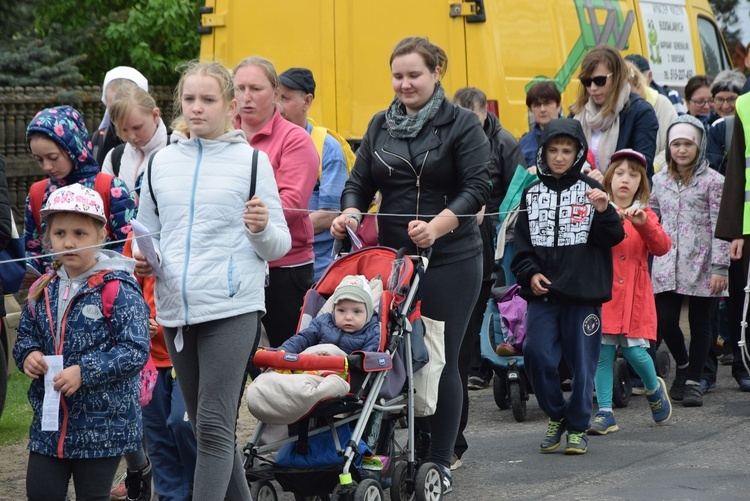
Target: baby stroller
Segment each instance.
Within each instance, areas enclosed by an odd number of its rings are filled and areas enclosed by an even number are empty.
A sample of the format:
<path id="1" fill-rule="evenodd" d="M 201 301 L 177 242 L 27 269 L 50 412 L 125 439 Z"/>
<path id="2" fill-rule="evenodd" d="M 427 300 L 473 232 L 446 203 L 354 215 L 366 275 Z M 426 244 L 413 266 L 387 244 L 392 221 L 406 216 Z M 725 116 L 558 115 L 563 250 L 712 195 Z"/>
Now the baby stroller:
<path id="1" fill-rule="evenodd" d="M 273 500 L 278 499 L 272 479 L 297 499 L 384 500 L 384 489 L 391 487 L 390 499 L 440 499 L 442 495 L 441 467 L 432 463 L 418 463 L 415 459 L 414 392 L 414 359 L 421 363 L 426 362 L 423 326 L 419 311 L 419 280 L 429 262 L 430 250 L 417 257 L 406 256 L 404 252 L 382 247 L 372 247 L 353 252 L 334 261 L 305 298 L 300 328 L 310 321 L 346 275 L 364 275 L 370 282 L 381 325 L 381 350 L 376 353 L 355 352 L 346 356 L 322 356 L 286 353 L 263 348 L 255 354 L 253 362 L 256 367 L 293 371 L 334 371 L 334 379 L 344 374 L 350 386 L 348 393 L 342 397 L 322 399 L 295 421 L 270 423 L 260 420 L 252 437 L 244 449 L 246 475 L 254 499 Z M 260 442 L 269 424 L 289 424 L 289 438 L 266 444 Z M 406 448 L 400 447 L 395 438 L 395 423 L 405 416 L 408 424 Z M 374 279 L 386 277 L 381 297 L 377 300 Z M 256 404 L 256 409 L 275 404 L 270 400 Z M 255 379 L 248 392 L 258 383 L 267 372 Z M 279 449 L 276 457 L 269 459 L 268 453 Z M 285 400 L 285 395 L 275 395 L 276 400 Z"/>

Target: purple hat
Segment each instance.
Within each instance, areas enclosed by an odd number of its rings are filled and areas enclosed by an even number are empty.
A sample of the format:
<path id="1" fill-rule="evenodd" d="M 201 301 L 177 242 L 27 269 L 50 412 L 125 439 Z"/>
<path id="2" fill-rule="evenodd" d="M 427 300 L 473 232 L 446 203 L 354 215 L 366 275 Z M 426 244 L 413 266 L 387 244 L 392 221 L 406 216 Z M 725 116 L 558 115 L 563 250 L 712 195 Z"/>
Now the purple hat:
<path id="1" fill-rule="evenodd" d="M 640 163 L 646 169 L 648 169 L 648 163 L 646 157 L 641 153 L 629 148 L 619 150 L 612 154 L 610 158 L 610 165 L 615 161 L 621 158 L 626 158 L 633 159 Z"/>

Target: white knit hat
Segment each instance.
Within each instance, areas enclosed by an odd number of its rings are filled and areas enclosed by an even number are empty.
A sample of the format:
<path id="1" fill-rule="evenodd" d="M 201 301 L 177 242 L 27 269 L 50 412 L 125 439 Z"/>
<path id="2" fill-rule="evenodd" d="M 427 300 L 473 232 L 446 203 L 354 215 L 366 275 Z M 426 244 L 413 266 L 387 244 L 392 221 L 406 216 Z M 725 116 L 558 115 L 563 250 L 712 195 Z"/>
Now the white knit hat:
<path id="1" fill-rule="evenodd" d="M 348 275 L 342 281 L 335 290 L 333 296 L 333 301 L 335 305 L 340 301 L 346 299 L 360 303 L 364 303 L 367 315 L 366 322 L 371 319 L 373 312 L 372 291 L 366 278 L 361 275 Z"/>

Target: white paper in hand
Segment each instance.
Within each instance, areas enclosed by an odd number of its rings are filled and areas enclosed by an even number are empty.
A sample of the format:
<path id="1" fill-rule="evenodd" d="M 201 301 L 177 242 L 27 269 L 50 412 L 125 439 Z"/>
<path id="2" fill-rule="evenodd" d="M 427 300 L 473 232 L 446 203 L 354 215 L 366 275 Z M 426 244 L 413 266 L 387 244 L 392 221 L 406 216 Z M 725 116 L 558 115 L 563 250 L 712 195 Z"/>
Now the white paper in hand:
<path id="1" fill-rule="evenodd" d="M 59 427 L 60 392 L 54 389 L 53 377 L 63 370 L 63 355 L 51 355 L 43 357 L 48 367 L 48 369 L 44 376 L 44 383 L 45 389 L 43 402 L 42 423 L 42 431 L 57 431 Z"/>
<path id="2" fill-rule="evenodd" d="M 158 256 L 151 240 L 151 234 L 146 227 L 136 220 L 130 220 L 131 226 L 133 231 L 135 240 L 134 245 L 144 256 L 147 262 L 152 268 L 154 276 L 160 279 L 165 279 L 159 263 Z"/>

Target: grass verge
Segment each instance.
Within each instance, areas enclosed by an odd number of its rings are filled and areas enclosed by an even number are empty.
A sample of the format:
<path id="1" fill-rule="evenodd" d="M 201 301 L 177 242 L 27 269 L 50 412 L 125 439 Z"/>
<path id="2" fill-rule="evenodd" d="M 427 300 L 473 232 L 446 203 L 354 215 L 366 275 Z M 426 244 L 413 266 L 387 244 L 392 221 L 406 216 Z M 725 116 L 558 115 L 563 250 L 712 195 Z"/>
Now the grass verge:
<path id="1" fill-rule="evenodd" d="M 27 394 L 31 379 L 18 371 L 14 371 L 9 378 L 7 396 L 4 410 L 0 422 L 0 446 L 16 444 L 28 439 L 30 426 L 32 418 L 32 410 L 28 400 Z"/>

